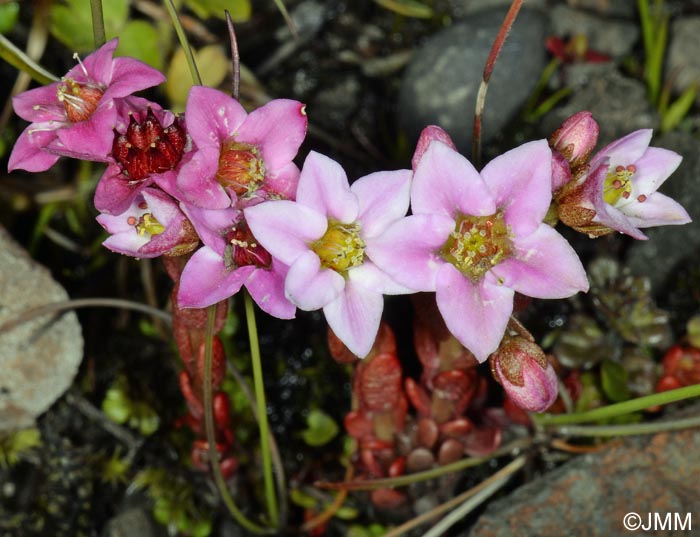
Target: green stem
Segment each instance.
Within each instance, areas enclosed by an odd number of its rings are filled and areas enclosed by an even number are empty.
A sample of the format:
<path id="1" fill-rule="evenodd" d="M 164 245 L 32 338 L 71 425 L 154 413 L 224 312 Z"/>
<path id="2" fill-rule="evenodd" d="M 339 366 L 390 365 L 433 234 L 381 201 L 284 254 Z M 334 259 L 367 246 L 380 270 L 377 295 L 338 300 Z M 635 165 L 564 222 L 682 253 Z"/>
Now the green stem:
<path id="1" fill-rule="evenodd" d="M 196 85 L 202 85 L 202 81 L 185 31 L 180 21 L 175 7 L 172 0 L 164 0 L 165 6 L 169 14 L 187 61 L 193 81 Z"/>
<path id="2" fill-rule="evenodd" d="M 534 414 L 530 415 L 537 426 L 563 425 L 603 420 L 646 409 L 653 406 L 662 405 L 694 397 L 700 396 L 700 384 L 658 393 L 587 411 L 571 414 L 552 415 L 548 414 L 538 415 Z"/>
<path id="3" fill-rule="evenodd" d="M 267 416 L 267 409 L 257 328 L 253 303 L 249 293 L 244 292 L 244 298 L 247 327 L 249 336 L 255 395 L 258 413 L 258 419 L 260 439 L 260 445 L 262 457 L 265 494 L 268 511 L 272 525 L 276 527 L 279 521 L 277 502 L 275 493 L 271 460 L 269 441 L 270 434 Z"/>
<path id="4" fill-rule="evenodd" d="M 51 73 L 46 70 L 19 49 L 1 33 L 0 35 L 0 57 L 19 70 L 28 74 L 38 83 L 45 85 L 58 81 L 59 79 Z"/>
<path id="5" fill-rule="evenodd" d="M 513 442 L 484 457 L 469 457 L 456 462 L 429 470 L 392 478 L 383 478 L 368 480 L 364 479 L 356 481 L 335 483 L 325 482 L 318 482 L 314 485 L 319 488 L 334 490 L 371 490 L 382 488 L 404 486 L 440 477 L 447 474 L 457 472 L 470 467 L 478 466 L 491 460 L 529 447 L 532 443 L 531 438 L 524 438 Z"/>
<path id="6" fill-rule="evenodd" d="M 91 8 L 92 21 L 94 40 L 95 48 L 98 48 L 105 44 L 106 40 L 102 1 L 100 0 L 90 0 Z"/>
<path id="7" fill-rule="evenodd" d="M 689 428 L 700 427 L 700 416 L 669 421 L 661 421 L 633 424 L 616 425 L 590 426 L 564 425 L 553 429 L 558 434 L 564 436 L 595 437 L 626 436 L 652 434 L 660 432 L 685 429 Z"/>
<path id="8" fill-rule="evenodd" d="M 260 535 L 273 533 L 268 529 L 257 525 L 247 519 L 243 513 L 239 510 L 229 492 L 221 471 L 219 457 L 216 446 L 213 411 L 212 374 L 212 352 L 216 312 L 216 305 L 207 307 L 207 320 L 205 336 L 204 372 L 203 379 L 203 400 L 205 423 L 205 429 L 209 452 L 210 465 L 218 489 L 224 502 L 232 516 L 237 520 L 239 524 L 252 533 Z"/>

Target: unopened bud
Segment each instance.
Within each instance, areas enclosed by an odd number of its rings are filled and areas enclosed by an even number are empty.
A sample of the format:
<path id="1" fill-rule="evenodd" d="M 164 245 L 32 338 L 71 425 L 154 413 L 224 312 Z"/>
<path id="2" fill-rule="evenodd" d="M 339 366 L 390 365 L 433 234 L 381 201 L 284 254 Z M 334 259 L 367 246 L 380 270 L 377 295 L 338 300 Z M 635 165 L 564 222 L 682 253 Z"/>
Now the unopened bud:
<path id="1" fill-rule="evenodd" d="M 519 336 L 505 338 L 498 349 L 490 358 L 491 371 L 497 381 L 501 384 L 512 401 L 522 409 L 535 412 L 542 412 L 554 403 L 558 394 L 558 378 L 552 366 L 548 361 L 542 349 L 537 344 Z"/>
<path id="2" fill-rule="evenodd" d="M 553 134 L 550 139 L 550 145 L 564 156 L 573 169 L 584 163 L 596 145 L 599 133 L 599 127 L 597 123 L 593 118 L 591 113 L 587 111 L 582 111 L 568 118 Z"/>

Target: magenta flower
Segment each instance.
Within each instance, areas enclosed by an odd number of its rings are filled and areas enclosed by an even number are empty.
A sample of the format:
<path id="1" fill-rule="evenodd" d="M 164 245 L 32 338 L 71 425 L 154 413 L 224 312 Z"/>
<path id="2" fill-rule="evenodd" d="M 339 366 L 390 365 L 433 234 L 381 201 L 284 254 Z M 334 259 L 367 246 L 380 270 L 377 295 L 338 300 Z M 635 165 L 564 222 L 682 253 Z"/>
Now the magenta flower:
<path id="1" fill-rule="evenodd" d="M 563 298 L 589 288 L 585 272 L 574 250 L 553 228 L 542 223 L 551 202 L 551 152 L 545 140 L 525 144 L 494 159 L 479 174 L 467 160 L 446 144 L 435 139 L 421 157 L 415 172 L 411 194 L 412 215 L 396 222 L 367 246 L 367 253 L 379 267 L 401 284 L 417 291 L 436 291 L 438 307 L 451 333 L 482 362 L 498 348 L 513 308 L 514 291 L 536 298 Z"/>
<path id="2" fill-rule="evenodd" d="M 112 149 L 110 155 L 114 162 L 108 166 L 97 186 L 94 199 L 96 208 L 103 213 L 120 214 L 127 208 L 142 189 L 154 183 L 178 199 L 182 197 L 175 185 L 178 167 L 190 157 L 191 143 L 187 136 L 184 120 L 154 103 L 138 97 L 129 97 L 115 102 L 117 113 L 113 133 Z"/>
<path id="3" fill-rule="evenodd" d="M 13 98 L 13 106 L 18 115 L 31 123 L 19 137 L 10 156 L 8 170 L 21 169 L 33 172 L 48 170 L 62 155 L 85 160 L 106 161 L 111 151 L 116 114 L 114 100 L 162 83 L 165 79 L 164 75 L 155 69 L 133 58 L 112 58 L 119 41 L 115 38 L 87 57 L 64 76 L 61 81 L 25 92 Z"/>
<path id="4" fill-rule="evenodd" d="M 112 235 L 102 244 L 110 250 L 137 258 L 151 258 L 163 255 L 182 255 L 194 250 L 199 243 L 199 239 L 193 227 L 179 208 L 178 202 L 161 190 L 153 188 L 145 188 L 136 196 L 131 205 L 124 213 L 117 215 L 100 214 L 96 220 Z"/>
<path id="5" fill-rule="evenodd" d="M 682 157 L 673 151 L 649 146 L 652 135 L 652 129 L 645 129 L 636 131 L 608 145 L 594 156 L 590 164 L 591 174 L 587 177 L 584 197 L 590 196 L 589 201 L 596 213 L 591 222 L 601 226 L 627 234 L 637 239 L 647 238 L 639 229 L 653 226 L 668 225 L 679 225 L 688 223 L 692 220 L 681 204 L 656 191 L 680 164 Z"/>
<path id="6" fill-rule="evenodd" d="M 209 210 L 183 204 L 182 206 L 204 244 L 188 261 L 181 275 L 178 297 L 179 306 L 185 308 L 203 308 L 227 299 L 237 293 L 244 285 L 261 309 L 272 316 L 284 319 L 294 319 L 296 308 L 284 295 L 284 281 L 288 267 L 273 258 L 258 242 L 243 219 L 241 211 L 236 209 Z"/>
<path id="7" fill-rule="evenodd" d="M 189 202 L 202 208 L 219 209 L 237 205 L 238 197 L 243 201 L 242 206 L 270 198 L 293 198 L 300 172 L 292 160 L 296 155 L 305 135 L 307 122 L 303 104 L 292 100 L 277 99 L 248 114 L 236 100 L 217 90 L 195 85 L 190 91 L 186 107 L 189 131 L 197 150 L 191 161 L 180 170 L 177 181 L 178 186 Z"/>
<path id="8" fill-rule="evenodd" d="M 374 240 L 389 224 L 405 215 L 409 201 L 410 174 L 408 170 L 375 173 L 359 179 L 350 187 L 345 173 L 338 163 L 318 153 L 310 152 L 302 169 L 295 202 L 284 200 L 265 202 L 243 210 L 249 226 L 262 245 L 276 258 L 290 267 L 285 282 L 286 295 L 300 309 L 308 311 L 323 308 L 328 323 L 340 340 L 356 355 L 363 357 L 369 353 L 377 333 L 383 308 L 383 294 L 399 294 L 411 291 L 398 285 L 376 266 L 367 252 Z"/>

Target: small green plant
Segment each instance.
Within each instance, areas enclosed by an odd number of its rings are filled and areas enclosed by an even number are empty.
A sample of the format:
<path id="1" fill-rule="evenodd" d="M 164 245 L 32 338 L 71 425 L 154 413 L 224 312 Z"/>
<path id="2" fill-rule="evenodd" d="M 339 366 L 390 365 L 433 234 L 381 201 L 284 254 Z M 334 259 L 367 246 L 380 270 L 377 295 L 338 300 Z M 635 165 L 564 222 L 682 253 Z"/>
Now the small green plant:
<path id="1" fill-rule="evenodd" d="M 132 400 L 127 379 L 123 376 L 119 376 L 108 390 L 102 404 L 102 410 L 108 417 L 117 423 L 122 424 L 126 424 L 140 431 L 143 435 L 147 436 L 154 433 L 158 428 L 160 421 L 158 414 L 145 402 Z"/>
<path id="2" fill-rule="evenodd" d="M 4 436 L 0 435 L 0 468 L 6 469 L 17 464 L 27 452 L 41 444 L 41 438 L 38 429 L 34 428 L 29 428 L 14 432 Z"/>

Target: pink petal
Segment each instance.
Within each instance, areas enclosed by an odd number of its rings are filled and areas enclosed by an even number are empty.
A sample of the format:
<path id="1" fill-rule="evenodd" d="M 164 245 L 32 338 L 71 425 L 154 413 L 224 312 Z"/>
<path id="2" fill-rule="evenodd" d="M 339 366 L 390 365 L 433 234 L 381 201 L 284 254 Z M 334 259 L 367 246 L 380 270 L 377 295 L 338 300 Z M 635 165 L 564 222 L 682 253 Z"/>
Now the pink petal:
<path id="1" fill-rule="evenodd" d="M 275 267 L 276 263 L 273 259 L 273 270 L 257 268 L 246 280 L 245 285 L 251 296 L 262 310 L 272 316 L 282 319 L 291 319 L 295 317 L 296 310 L 296 306 L 289 301 L 286 297 L 284 284 L 287 268 L 283 272 Z"/>
<path id="2" fill-rule="evenodd" d="M 305 105 L 297 101 L 285 99 L 275 99 L 250 113 L 245 121 L 240 127 L 236 136 L 238 140 L 257 146 L 261 151 L 266 168 L 273 170 L 287 165 L 296 155 L 305 137 L 307 126 L 307 117 L 305 111 Z"/>
<path id="3" fill-rule="evenodd" d="M 657 190 L 678 167 L 682 160 L 682 156 L 672 151 L 660 148 L 651 147 L 646 150 L 643 156 L 633 163 L 637 170 L 632 179 L 633 190 L 632 197 L 636 198 L 641 194 L 648 196 Z"/>
<path id="4" fill-rule="evenodd" d="M 348 279 L 354 282 L 354 284 L 379 294 L 393 295 L 406 294 L 410 294 L 414 292 L 413 290 L 401 285 L 397 283 L 387 274 L 380 269 L 369 259 L 365 259 L 362 264 L 351 269 L 348 273 Z"/>
<path id="5" fill-rule="evenodd" d="M 294 163 L 291 162 L 281 168 L 266 174 L 264 182 L 264 187 L 267 192 L 271 192 L 283 197 L 285 199 L 294 200 L 296 197 L 296 193 L 299 181 L 300 171 Z"/>
<path id="6" fill-rule="evenodd" d="M 327 219 L 316 211 L 298 203 L 285 200 L 269 201 L 244 209 L 244 214 L 249 227 L 253 234 L 264 248 L 274 257 L 278 258 L 284 264 L 291 265 L 300 255 L 309 250 L 309 244 L 321 238 L 326 231 L 328 223 Z"/>
<path id="7" fill-rule="evenodd" d="M 136 195 L 145 187 L 152 183 L 152 179 L 150 177 L 143 180 L 134 182 L 130 181 L 122 174 L 121 169 L 118 165 L 109 165 L 97 185 L 94 198 L 94 203 L 97 210 L 104 213 L 111 214 L 120 214 L 126 211 L 131 204 Z"/>
<path id="8" fill-rule="evenodd" d="M 346 285 L 343 292 L 334 300 L 323 308 L 326 319 L 330 327 L 338 338 L 347 346 L 350 351 L 362 358 L 369 354 L 376 337 L 381 319 L 383 307 L 383 296 L 356 285 L 351 279 Z"/>
<path id="9" fill-rule="evenodd" d="M 551 202 L 552 180 L 552 155 L 546 139 L 524 144 L 497 157 L 485 166 L 481 174 L 496 203 L 497 207 L 505 211 L 505 223 L 512 226 L 516 235 L 532 233 L 542 222 Z"/>
<path id="10" fill-rule="evenodd" d="M 534 233 L 526 237 L 518 237 L 514 239 L 515 257 L 507 259 L 491 269 L 492 273 L 502 280 L 502 284 L 524 295 L 537 298 L 565 298 L 573 295 L 580 291 L 587 291 L 589 287 L 585 271 L 575 251 L 561 235 L 548 225 L 542 223 Z"/>
<path id="11" fill-rule="evenodd" d="M 410 202 L 410 192 L 411 172 L 407 169 L 387 172 L 376 172 L 357 180 L 350 188 L 356 194 L 359 201 L 359 215 L 357 219 L 361 222 L 361 234 L 364 239 L 378 235 L 391 223 L 405 216 Z"/>
<path id="12" fill-rule="evenodd" d="M 113 127 L 116 122 L 117 111 L 112 104 L 108 106 L 99 107 L 88 120 L 74 123 L 70 126 L 57 131 L 58 138 L 64 147 L 60 153 L 64 155 L 77 159 L 106 162 L 111 154 L 114 138 Z"/>
<path id="13" fill-rule="evenodd" d="M 312 251 L 308 250 L 297 258 L 295 262 L 291 265 L 285 281 L 286 296 L 299 308 L 306 311 L 313 311 L 325 306 L 337 298 L 345 286 L 345 279 L 338 273 L 330 269 L 322 268 L 319 257 Z"/>
<path id="14" fill-rule="evenodd" d="M 26 91 L 12 97 L 13 108 L 16 114 L 27 121 L 41 123 L 52 121 L 62 123 L 67 121 L 64 105 L 59 102 L 57 96 L 58 86 L 58 82 Z M 56 125 L 57 129 L 61 125 Z"/>
<path id="15" fill-rule="evenodd" d="M 677 202 L 671 198 L 658 192 L 655 192 L 647 197 L 643 203 L 636 202 L 626 206 L 621 209 L 627 217 L 632 225 L 641 228 L 665 225 L 681 225 L 693 221 L 686 210 Z"/>
<path id="16" fill-rule="evenodd" d="M 60 158 L 58 155 L 50 153 L 42 149 L 55 139 L 56 135 L 55 131 L 48 131 L 36 130 L 37 124 L 32 124 L 26 128 L 18 138 L 9 157 L 8 168 L 8 172 L 18 169 L 22 169 L 31 172 L 39 172 L 47 170 L 53 166 Z"/>
<path id="17" fill-rule="evenodd" d="M 138 258 L 154 258 L 162 255 L 162 252 L 139 253 L 140 248 L 149 241 L 149 237 L 140 235 L 133 227 L 131 232 L 126 232 L 109 236 L 101 245 L 114 252 Z"/>
<path id="18" fill-rule="evenodd" d="M 619 165 L 625 166 L 635 163 L 644 153 L 648 147 L 653 133 L 652 129 L 642 129 L 633 132 L 615 141 L 601 149 L 591 161 L 590 165 L 592 169 L 596 168 L 604 158 L 608 158 L 610 167 L 615 168 Z"/>
<path id="19" fill-rule="evenodd" d="M 164 75 L 156 69 L 134 58 L 118 57 L 113 60 L 111 68 L 112 72 L 111 77 L 111 81 L 102 99 L 111 99 L 125 97 L 130 95 L 135 92 L 143 90 L 163 83 L 166 79 Z"/>
<path id="20" fill-rule="evenodd" d="M 81 82 L 85 82 L 89 81 L 87 77 L 94 82 L 98 82 L 106 87 L 111 83 L 112 79 L 113 55 L 118 45 L 118 38 L 113 38 L 98 49 L 84 58 L 82 61 L 82 65 L 79 63 L 69 70 L 65 77 L 66 79 L 71 78 Z"/>
<path id="21" fill-rule="evenodd" d="M 206 146 L 198 149 L 190 160 L 181 167 L 177 175 L 177 187 L 182 193 L 186 201 L 202 208 L 209 209 L 224 209 L 231 206 L 231 198 L 220 184 L 216 181 L 215 177 L 218 170 L 220 151 L 213 146 Z"/>
<path id="22" fill-rule="evenodd" d="M 244 266 L 230 271 L 225 268 L 223 259 L 206 245 L 195 252 L 186 265 L 181 276 L 178 298 L 179 306 L 185 308 L 203 308 L 226 299 L 237 293 L 256 267 L 252 266 Z"/>
<path id="23" fill-rule="evenodd" d="M 382 234 L 367 241 L 365 252 L 376 265 L 398 283 L 416 291 L 435 291 L 435 278 L 439 269 L 445 262 L 438 253 L 455 227 L 455 222 L 449 217 L 437 214 L 433 215 L 423 214 L 407 217 L 395 222 Z"/>
<path id="24" fill-rule="evenodd" d="M 334 219 L 344 223 L 352 223 L 357 219 L 359 212 L 359 203 L 357 197 L 350 189 L 345 172 L 337 162 L 319 153 L 311 151 L 304 162 L 299 181 L 296 198 L 298 203 L 311 208 L 320 214 Z"/>
<path id="25" fill-rule="evenodd" d="M 455 219 L 458 213 L 479 216 L 491 215 L 497 211 L 493 197 L 479 174 L 469 161 L 450 147 L 438 141 L 433 140 L 418 164 L 411 189 L 411 207 L 414 214 L 440 214 Z"/>
<path id="26" fill-rule="evenodd" d="M 512 311 L 514 291 L 503 285 L 498 285 L 489 273 L 476 285 L 452 265 L 445 263 L 437 274 L 436 293 L 437 305 L 450 332 L 469 350 L 473 353 L 479 362 L 483 362 L 499 347 Z"/>
<path id="27" fill-rule="evenodd" d="M 419 162 L 433 140 L 439 141 L 456 151 L 457 149 L 449 134 L 440 127 L 433 125 L 425 127 L 421 133 L 417 143 L 416 149 L 412 158 L 412 171 L 416 170 Z"/>
<path id="28" fill-rule="evenodd" d="M 193 86 L 188 96 L 185 115 L 188 122 L 188 132 L 197 147 L 214 146 L 220 149 L 220 143 L 235 136 L 242 123 L 246 120 L 247 114 L 239 102 L 224 93 L 214 89 L 202 86 Z"/>

